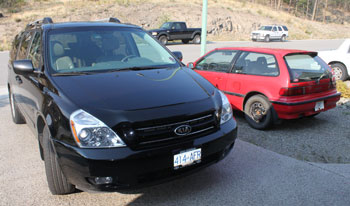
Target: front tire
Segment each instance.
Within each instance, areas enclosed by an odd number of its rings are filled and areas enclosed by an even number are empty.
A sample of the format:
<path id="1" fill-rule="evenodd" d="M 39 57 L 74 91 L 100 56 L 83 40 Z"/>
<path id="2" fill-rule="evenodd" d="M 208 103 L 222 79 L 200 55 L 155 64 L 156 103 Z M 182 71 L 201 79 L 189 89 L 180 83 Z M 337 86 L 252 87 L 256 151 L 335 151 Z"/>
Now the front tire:
<path id="1" fill-rule="evenodd" d="M 159 37 L 159 41 L 164 45 L 166 45 L 168 42 L 168 40 L 166 36 L 164 35 L 163 35 Z"/>
<path id="2" fill-rule="evenodd" d="M 200 44 L 201 42 L 201 38 L 199 34 L 198 34 L 194 36 L 193 41 L 194 44 Z"/>
<path id="3" fill-rule="evenodd" d="M 75 189 L 74 185 L 70 184 L 67 180 L 63 173 L 59 164 L 51 142 L 51 136 L 49 130 L 47 126 L 45 126 L 43 133 L 43 144 L 44 158 L 45 168 L 47 179 L 48 185 L 50 190 L 53 195 L 63 195 L 72 193 L 76 190 Z"/>
<path id="4" fill-rule="evenodd" d="M 272 106 L 268 99 L 265 96 L 261 95 L 253 95 L 255 96 L 250 97 L 245 104 L 244 111 L 246 120 L 251 127 L 261 130 L 269 128 L 272 125 L 273 121 L 273 115 Z"/>
<path id="5" fill-rule="evenodd" d="M 188 44 L 189 42 L 189 40 L 185 39 L 187 40 L 182 40 L 183 45 L 184 44 Z"/>
<path id="6" fill-rule="evenodd" d="M 15 124 L 24 124 L 25 122 L 25 120 L 17 105 L 16 101 L 14 97 L 14 95 L 11 90 L 10 88 L 9 90 L 9 98 L 11 110 L 12 119 Z"/>
<path id="7" fill-rule="evenodd" d="M 348 78 L 348 74 L 347 73 L 346 68 L 343 64 L 339 63 L 334 63 L 332 64 L 331 65 L 331 66 L 333 70 L 335 75 L 334 75 L 336 80 L 340 80 L 344 81 Z"/>
<path id="8" fill-rule="evenodd" d="M 283 35 L 280 40 L 282 41 L 280 42 L 285 42 L 286 40 L 286 35 Z"/>
<path id="9" fill-rule="evenodd" d="M 264 39 L 265 42 L 270 42 L 270 36 L 268 35 L 266 35 Z"/>

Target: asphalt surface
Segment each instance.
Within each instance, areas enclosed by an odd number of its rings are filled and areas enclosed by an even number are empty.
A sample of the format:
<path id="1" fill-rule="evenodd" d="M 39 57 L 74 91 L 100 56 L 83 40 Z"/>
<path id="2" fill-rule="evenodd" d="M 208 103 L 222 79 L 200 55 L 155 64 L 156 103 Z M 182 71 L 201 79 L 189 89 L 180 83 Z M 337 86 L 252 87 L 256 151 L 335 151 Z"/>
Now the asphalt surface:
<path id="1" fill-rule="evenodd" d="M 344 40 L 340 39 L 333 40 L 294 40 L 283 42 L 278 41 L 266 42 L 239 41 L 227 42 L 208 42 L 207 47 L 207 51 L 217 48 L 224 47 L 263 47 L 272 48 L 295 49 L 313 51 L 332 50 L 338 48 Z M 186 63 L 193 62 L 200 57 L 200 45 L 190 44 L 185 45 L 178 43 L 170 43 L 167 47 L 172 51 L 181 51 L 183 54 L 183 62 Z"/>
<path id="2" fill-rule="evenodd" d="M 234 150 L 222 161 L 195 174 L 167 183 L 137 191 L 131 194 L 111 193 L 94 193 L 80 192 L 65 196 L 52 196 L 47 187 L 44 165 L 39 156 L 37 140 L 26 125 L 16 125 L 12 123 L 6 88 L 0 86 L 0 167 L 0 205 L 350 205 L 350 165 L 344 164 L 319 164 L 300 161 L 262 148 L 243 141 L 237 140 Z M 7 64 L 6 53 L 0 53 L 0 76 L 4 75 L 6 67 L 2 66 Z M 191 45 L 181 46 L 172 44 L 170 50 L 180 48 L 186 51 L 196 50 L 197 45 Z M 336 48 L 335 43 L 331 40 L 329 48 Z M 192 62 L 195 55 L 192 52 L 188 59 Z M 4 82 L 0 82 L 0 85 L 5 85 L 6 77 Z"/>

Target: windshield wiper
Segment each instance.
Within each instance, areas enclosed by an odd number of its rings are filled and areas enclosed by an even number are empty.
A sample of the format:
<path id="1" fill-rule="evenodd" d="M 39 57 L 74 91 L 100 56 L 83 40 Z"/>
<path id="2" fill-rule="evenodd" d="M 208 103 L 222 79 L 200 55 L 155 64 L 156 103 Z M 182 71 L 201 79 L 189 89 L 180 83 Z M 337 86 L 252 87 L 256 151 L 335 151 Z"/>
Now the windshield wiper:
<path id="1" fill-rule="evenodd" d="M 321 75 L 321 76 L 316 79 L 316 82 L 318 82 L 323 78 L 326 76 L 329 76 L 330 72 L 327 68 Z"/>
<path id="2" fill-rule="evenodd" d="M 169 68 L 165 66 L 145 66 L 143 67 L 129 67 L 117 69 L 106 70 L 105 72 L 107 73 L 112 72 L 127 71 L 133 71 L 148 70 L 156 69 Z"/>
<path id="3" fill-rule="evenodd" d="M 59 73 L 55 73 L 51 75 L 53 76 L 76 76 L 85 75 L 89 75 L 94 73 L 96 72 L 81 71 L 79 72 L 71 72 Z"/>

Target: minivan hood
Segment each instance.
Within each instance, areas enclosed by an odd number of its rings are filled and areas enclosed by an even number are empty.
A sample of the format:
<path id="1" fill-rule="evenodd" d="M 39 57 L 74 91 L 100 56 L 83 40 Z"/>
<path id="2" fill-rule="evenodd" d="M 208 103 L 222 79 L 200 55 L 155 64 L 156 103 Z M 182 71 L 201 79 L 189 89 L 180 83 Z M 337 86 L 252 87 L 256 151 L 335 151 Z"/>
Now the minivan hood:
<path id="1" fill-rule="evenodd" d="M 202 100 L 209 98 L 210 94 L 196 79 L 191 73 L 188 68 L 180 68 L 157 69 L 136 71 L 124 71 L 105 73 L 99 73 L 90 75 L 70 76 L 52 76 L 53 82 L 59 90 L 59 93 L 63 93 L 70 101 L 82 109 L 87 108 L 97 108 L 103 110 L 121 110 L 128 111 L 167 106 Z"/>

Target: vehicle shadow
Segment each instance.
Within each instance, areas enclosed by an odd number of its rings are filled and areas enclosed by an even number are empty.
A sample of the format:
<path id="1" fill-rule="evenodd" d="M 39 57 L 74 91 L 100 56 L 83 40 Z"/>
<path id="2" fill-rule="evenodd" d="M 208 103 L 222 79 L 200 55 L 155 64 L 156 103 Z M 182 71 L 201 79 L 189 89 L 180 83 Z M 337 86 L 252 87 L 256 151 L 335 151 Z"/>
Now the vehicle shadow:
<path id="1" fill-rule="evenodd" d="M 228 157 L 218 164 L 213 165 L 198 172 L 182 178 L 166 183 L 148 188 L 143 189 L 137 191 L 141 195 L 127 205 L 133 206 L 136 205 L 143 205 L 146 203 L 151 203 L 151 205 L 173 205 L 182 204 L 186 201 L 188 205 L 205 201 L 203 197 L 210 198 L 208 197 L 218 198 L 222 199 L 222 198 L 226 199 L 228 197 L 222 196 L 214 196 L 225 188 L 233 187 L 232 186 L 236 180 L 233 174 L 226 170 L 226 173 L 224 168 L 227 168 L 227 164 L 234 165 L 233 157 L 232 153 Z M 222 175 L 223 171 L 226 175 Z"/>
<path id="2" fill-rule="evenodd" d="M 7 106 L 9 103 L 8 95 L 0 95 L 0 108 L 3 107 Z"/>
<path id="3" fill-rule="evenodd" d="M 279 122 L 270 128 L 264 131 L 282 131 L 286 130 L 291 131 L 299 131 L 304 129 L 308 129 L 317 125 L 318 127 L 322 127 L 322 125 L 327 125 L 330 121 L 324 118 L 318 118 L 318 116 L 314 117 L 303 117 L 298 119 L 284 120 L 279 120 Z M 233 115 L 236 119 L 238 123 L 238 126 L 243 126 L 244 128 L 248 128 L 254 131 L 261 131 L 250 127 L 245 119 L 244 113 L 240 111 L 233 111 Z"/>

